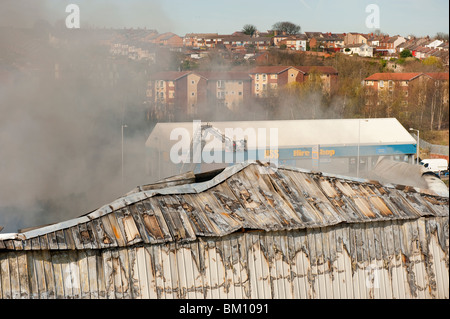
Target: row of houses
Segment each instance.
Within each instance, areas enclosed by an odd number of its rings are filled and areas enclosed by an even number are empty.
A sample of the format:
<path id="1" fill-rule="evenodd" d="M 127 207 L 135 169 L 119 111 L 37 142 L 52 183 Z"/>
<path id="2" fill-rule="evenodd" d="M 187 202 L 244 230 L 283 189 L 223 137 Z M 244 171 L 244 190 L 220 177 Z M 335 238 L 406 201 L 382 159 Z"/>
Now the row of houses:
<path id="1" fill-rule="evenodd" d="M 444 63 L 448 65 L 448 42 L 428 37 L 419 38 L 411 37 L 406 38 L 399 35 L 391 36 L 384 34 L 376 34 L 372 33 L 366 34 L 354 32 L 344 33 L 318 32 L 309 32 L 293 35 L 270 32 L 257 32 L 252 36 L 239 32 L 223 35 L 216 33 L 188 33 L 182 37 L 170 32 L 159 34 L 156 30 L 136 29 L 118 30 L 109 42 L 112 54 L 126 56 L 133 60 L 148 60 L 155 63 L 155 51 L 159 48 L 165 48 L 185 52 L 188 58 L 199 59 L 207 55 L 209 50 L 218 49 L 226 52 L 239 53 L 238 57 L 244 57 L 248 54 L 253 55 L 257 52 L 263 52 L 271 48 L 280 48 L 297 51 L 303 51 L 342 52 L 349 55 L 357 55 L 365 57 L 381 56 L 386 58 L 397 57 L 405 49 L 411 50 L 413 56 L 419 59 L 424 59 L 430 56 L 434 56 L 441 59 Z"/>
<path id="2" fill-rule="evenodd" d="M 147 88 L 147 101 L 156 105 L 176 105 L 188 114 L 195 114 L 198 104 L 214 102 L 234 111 L 251 98 L 258 98 L 266 96 L 270 92 L 277 94 L 278 89 L 292 83 L 304 83 L 314 75 L 320 79 L 324 91 L 330 93 L 335 89 L 338 77 L 338 71 L 332 67 L 320 66 L 260 66 L 244 72 L 240 71 L 223 72 L 219 71 L 173 71 L 159 72 L 150 76 Z"/>

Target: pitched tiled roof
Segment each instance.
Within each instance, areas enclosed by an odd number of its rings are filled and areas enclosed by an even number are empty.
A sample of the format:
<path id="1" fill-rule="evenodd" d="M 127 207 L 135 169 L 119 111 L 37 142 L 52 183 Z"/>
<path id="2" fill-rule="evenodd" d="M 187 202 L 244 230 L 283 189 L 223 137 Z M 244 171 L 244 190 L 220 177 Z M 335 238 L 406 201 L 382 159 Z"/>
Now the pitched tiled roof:
<path id="1" fill-rule="evenodd" d="M 436 80 L 449 80 L 449 73 L 447 72 L 437 72 L 433 73 L 424 73 Z"/>
<path id="2" fill-rule="evenodd" d="M 191 73 L 190 71 L 165 71 L 163 72 L 158 72 L 150 76 L 150 80 L 177 80 Z"/>
<path id="3" fill-rule="evenodd" d="M 427 76 L 436 80 L 449 80 L 449 74 L 448 72 L 444 72 L 424 73 L 416 72 L 414 73 L 376 73 L 366 78 L 365 80 L 373 80 L 377 81 L 378 80 L 384 80 L 405 81 L 409 81 L 419 76 L 423 75 Z"/>
<path id="4" fill-rule="evenodd" d="M 252 74 L 261 73 L 272 74 L 278 74 L 287 70 L 292 67 L 290 66 L 259 66 L 252 69 L 247 73 Z"/>
<path id="5" fill-rule="evenodd" d="M 310 73 L 314 71 L 316 71 L 325 74 L 338 74 L 338 72 L 335 68 L 328 66 L 296 66 L 293 68 L 295 68 L 305 73 Z"/>
<path id="6" fill-rule="evenodd" d="M 168 33 L 165 33 L 161 35 L 160 36 L 158 40 L 163 41 L 163 40 L 167 40 L 175 36 L 179 36 L 171 32 L 166 32 Z"/>
<path id="7" fill-rule="evenodd" d="M 407 81 L 411 80 L 423 74 L 424 73 L 417 72 L 413 73 L 376 73 L 364 79 L 367 80 L 376 80 L 374 81 L 382 80 Z"/>
<path id="8" fill-rule="evenodd" d="M 252 80 L 247 72 L 232 71 L 230 72 L 226 71 L 222 72 L 212 71 L 199 71 L 194 73 L 197 74 L 209 80 Z"/>

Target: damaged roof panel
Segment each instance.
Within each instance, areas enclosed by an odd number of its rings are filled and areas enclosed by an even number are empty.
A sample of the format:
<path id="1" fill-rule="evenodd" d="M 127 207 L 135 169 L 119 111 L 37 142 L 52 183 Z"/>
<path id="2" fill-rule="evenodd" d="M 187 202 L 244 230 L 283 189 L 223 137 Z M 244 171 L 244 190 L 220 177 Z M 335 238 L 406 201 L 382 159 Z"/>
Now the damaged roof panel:
<path id="1" fill-rule="evenodd" d="M 252 229 L 272 231 L 318 228 L 344 223 L 362 223 L 389 220 L 404 220 L 417 219 L 423 216 L 448 217 L 448 197 L 436 196 L 414 188 L 385 185 L 364 180 L 346 178 L 287 167 L 269 168 L 259 163 L 250 162 L 238 164 L 227 168 L 211 180 L 200 183 L 190 183 L 155 189 L 151 187 L 139 188 L 89 214 L 64 222 L 16 234 L 0 234 L 0 249 L 15 250 L 38 250 L 93 249 L 130 246 L 138 243 L 153 244 L 169 242 L 189 242 L 201 237 L 221 237 L 242 229 Z"/>

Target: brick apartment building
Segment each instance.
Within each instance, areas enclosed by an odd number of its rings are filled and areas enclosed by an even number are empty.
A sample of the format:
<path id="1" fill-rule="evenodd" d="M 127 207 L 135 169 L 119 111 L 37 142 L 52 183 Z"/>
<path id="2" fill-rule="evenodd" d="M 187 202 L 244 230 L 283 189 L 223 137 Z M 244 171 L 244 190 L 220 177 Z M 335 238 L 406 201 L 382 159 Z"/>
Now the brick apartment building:
<path id="1" fill-rule="evenodd" d="M 291 83 L 303 83 L 310 77 L 312 73 L 316 73 L 320 78 L 322 82 L 324 91 L 329 93 L 334 90 L 337 82 L 338 73 L 337 70 L 332 67 L 322 66 L 259 66 L 250 70 L 249 73 L 252 78 L 252 94 L 257 97 L 262 96 L 270 90 L 275 90 Z"/>
<path id="2" fill-rule="evenodd" d="M 401 103 L 405 106 L 408 105 L 411 99 L 415 99 L 418 97 L 411 95 L 413 88 L 417 87 L 423 90 L 425 84 L 429 84 L 431 80 L 433 90 L 441 89 L 443 102 L 448 103 L 448 93 L 449 73 L 445 72 L 430 73 L 413 72 L 409 73 L 376 73 L 364 79 L 364 84 L 366 88 L 366 106 L 373 106 L 378 104 L 382 98 L 386 98 L 394 95 L 394 93 L 402 99 Z M 422 92 L 422 96 L 427 92 Z"/>
<path id="3" fill-rule="evenodd" d="M 336 85 L 338 73 L 334 68 L 323 66 L 260 66 L 247 71 L 232 71 L 228 72 L 216 71 L 171 71 L 154 73 L 149 79 L 146 93 L 148 102 L 152 104 L 156 110 L 173 109 L 188 115 L 195 115 L 201 106 L 214 107 L 225 107 L 232 111 L 238 111 L 242 105 L 254 98 L 264 97 L 269 90 L 276 93 L 278 89 L 291 83 L 302 83 L 306 81 L 314 74 L 320 77 L 323 90 L 328 93 L 332 92 Z"/>

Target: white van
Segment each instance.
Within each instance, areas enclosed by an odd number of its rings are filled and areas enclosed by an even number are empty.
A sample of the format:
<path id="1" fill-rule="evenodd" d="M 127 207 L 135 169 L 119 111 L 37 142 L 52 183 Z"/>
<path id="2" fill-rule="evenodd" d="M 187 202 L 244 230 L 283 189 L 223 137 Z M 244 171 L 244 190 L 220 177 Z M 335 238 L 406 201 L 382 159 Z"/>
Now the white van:
<path id="1" fill-rule="evenodd" d="M 425 159 L 420 162 L 421 166 L 422 165 L 427 169 L 439 175 L 444 172 L 448 171 L 448 163 L 446 159 Z"/>

